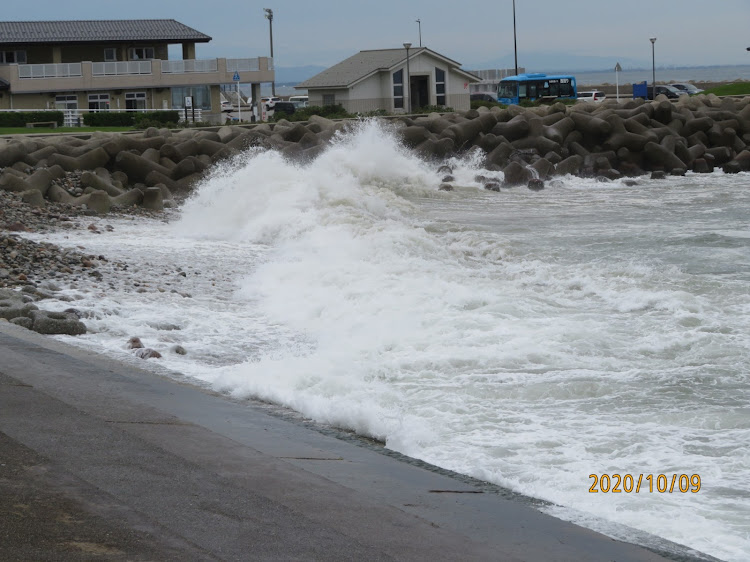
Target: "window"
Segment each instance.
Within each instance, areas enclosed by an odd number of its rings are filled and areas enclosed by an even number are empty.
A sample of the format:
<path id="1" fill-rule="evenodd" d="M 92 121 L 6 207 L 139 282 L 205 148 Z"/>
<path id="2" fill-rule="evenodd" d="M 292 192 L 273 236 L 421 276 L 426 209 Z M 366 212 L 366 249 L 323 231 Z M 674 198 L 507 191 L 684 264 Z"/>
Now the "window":
<path id="1" fill-rule="evenodd" d="M 26 52 L 23 50 L 19 50 L 17 51 L 0 51 L 0 63 L 9 64 L 17 63 L 18 64 L 25 64 L 27 59 L 26 58 Z"/>
<path id="2" fill-rule="evenodd" d="M 436 105 L 441 106 L 446 106 L 446 92 L 445 75 L 445 71 L 441 69 L 436 67 L 435 70 L 436 99 Z"/>
<path id="3" fill-rule="evenodd" d="M 59 95 L 55 97 L 55 108 L 63 110 L 70 109 L 78 109 L 77 95 Z"/>
<path id="4" fill-rule="evenodd" d="M 136 48 L 132 48 L 129 50 L 130 56 L 130 60 L 145 60 L 154 58 L 154 48 L 150 47 L 138 47 Z"/>
<path id="5" fill-rule="evenodd" d="M 172 109 L 184 109 L 185 101 L 185 97 L 192 97 L 192 101 L 194 109 L 211 110 L 211 103 L 210 86 L 178 87 L 171 88 Z M 231 89 L 228 91 L 236 92 L 236 89 Z"/>
<path id="6" fill-rule="evenodd" d="M 333 94 L 323 94 L 322 99 L 323 106 L 332 106 L 336 104 L 335 99 L 335 95 Z"/>
<path id="7" fill-rule="evenodd" d="M 112 62 L 117 61 L 117 50 L 114 48 L 105 48 L 104 51 L 104 61 L 107 62 Z"/>
<path id="8" fill-rule="evenodd" d="M 109 109 L 110 105 L 110 98 L 109 94 L 89 94 L 88 99 L 88 107 L 90 111 L 100 111 Z"/>
<path id="9" fill-rule="evenodd" d="M 512 81 L 508 81 L 506 82 L 501 82 L 498 89 L 498 98 L 514 98 L 518 95 L 517 87 L 517 83 Z"/>
<path id="10" fill-rule="evenodd" d="M 125 94 L 125 100 L 126 110 L 146 110 L 146 92 L 130 92 Z"/>
<path id="11" fill-rule="evenodd" d="M 394 109 L 404 109 L 403 88 L 403 69 L 393 73 L 393 87 Z"/>

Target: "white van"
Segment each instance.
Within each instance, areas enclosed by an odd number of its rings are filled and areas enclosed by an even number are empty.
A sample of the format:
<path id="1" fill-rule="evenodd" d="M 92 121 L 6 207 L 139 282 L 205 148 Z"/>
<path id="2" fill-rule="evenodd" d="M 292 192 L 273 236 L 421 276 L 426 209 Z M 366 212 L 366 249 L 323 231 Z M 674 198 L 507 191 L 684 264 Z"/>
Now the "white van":
<path id="1" fill-rule="evenodd" d="M 294 103 L 295 107 L 307 107 L 309 99 L 308 95 L 297 95 L 293 96 L 290 96 L 288 101 Z"/>

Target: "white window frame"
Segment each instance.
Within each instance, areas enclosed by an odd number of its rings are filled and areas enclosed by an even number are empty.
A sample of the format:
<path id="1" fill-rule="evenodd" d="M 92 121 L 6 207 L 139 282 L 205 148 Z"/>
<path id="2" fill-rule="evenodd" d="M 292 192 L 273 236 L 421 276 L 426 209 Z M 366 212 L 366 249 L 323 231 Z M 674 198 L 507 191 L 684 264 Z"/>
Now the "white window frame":
<path id="1" fill-rule="evenodd" d="M 447 94 L 447 71 L 439 67 L 435 67 L 435 93 L 436 91 L 435 105 L 440 106 L 446 106 Z M 437 81 L 437 75 L 438 71 L 443 72 L 443 81 Z M 439 84 L 443 86 L 443 93 L 438 93 L 438 88 Z M 442 98 L 442 103 L 440 102 L 440 98 Z"/>
<path id="2" fill-rule="evenodd" d="M 104 62 L 116 62 L 117 60 L 117 49 L 115 48 L 105 48 L 104 51 Z"/>
<path id="3" fill-rule="evenodd" d="M 146 92 L 125 92 L 125 103 L 127 109 L 138 110 L 143 110 L 147 109 L 147 96 Z M 127 108 L 128 102 L 135 102 L 136 108 Z M 143 107 L 138 107 L 138 102 L 142 100 L 143 103 Z"/>
<path id="4" fill-rule="evenodd" d="M 4 50 L 0 52 L 0 64 L 26 64 L 27 60 L 25 50 Z M 13 61 L 7 61 L 9 52 L 13 54 Z"/>
<path id="5" fill-rule="evenodd" d="M 88 94 L 88 105 L 89 111 L 94 111 L 96 112 L 104 110 L 108 110 L 110 107 L 110 93 L 97 93 L 93 94 Z M 92 103 L 96 105 L 96 107 L 92 108 Z"/>
<path id="6" fill-rule="evenodd" d="M 405 105 L 404 92 L 404 68 L 392 73 L 392 88 L 394 104 L 394 109 L 404 109 Z M 396 87 L 401 86 L 401 96 L 396 95 Z M 401 77 L 401 82 L 396 82 L 396 78 L 395 78 L 398 73 Z"/>
<path id="7" fill-rule="evenodd" d="M 154 47 L 131 47 L 129 50 L 129 60 L 150 60 L 155 58 L 155 51 Z"/>
<path id="8" fill-rule="evenodd" d="M 55 108 L 58 109 L 70 110 L 71 109 L 78 109 L 78 95 L 56 95 L 55 98 Z"/>

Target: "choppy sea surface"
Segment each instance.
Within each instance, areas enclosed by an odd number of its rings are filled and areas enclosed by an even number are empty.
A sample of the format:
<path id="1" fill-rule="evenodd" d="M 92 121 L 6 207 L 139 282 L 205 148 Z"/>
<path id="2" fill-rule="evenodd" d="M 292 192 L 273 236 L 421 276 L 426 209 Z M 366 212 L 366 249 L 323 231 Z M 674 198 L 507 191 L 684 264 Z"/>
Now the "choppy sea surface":
<path id="1" fill-rule="evenodd" d="M 497 193 L 482 190 L 475 175 L 502 176 L 482 170 L 477 157 L 451 161 L 458 186 L 454 192 L 437 191 L 443 174 L 402 148 L 380 124 L 364 123 L 312 163 L 297 167 L 273 152 L 251 152 L 215 171 L 169 221 L 108 217 L 91 219 L 100 229 L 52 234 L 46 240 L 106 257 L 117 268 L 103 277 L 63 288 L 63 295 L 84 314 L 89 333 L 66 341 L 126 360 L 155 366 L 237 397 L 257 397 L 284 405 L 312 419 L 383 440 L 390 449 L 554 503 L 547 511 L 623 539 L 639 540 L 628 528 L 655 534 L 725 560 L 748 560 L 750 543 L 750 174 L 689 175 L 658 181 L 643 178 L 634 185 L 566 177 L 549 183 L 541 193 L 518 187 Z M 591 475 L 653 475 L 653 491 L 590 494 Z M 125 343 L 133 335 L 164 355 L 148 363 L 135 359 Z M 680 475 L 700 476 L 700 491 L 679 492 Z M 679 478 L 671 493 L 658 491 L 659 474 Z M 44 305 L 63 310 L 72 304 L 61 299 Z M 178 343 L 188 351 L 184 356 L 169 351 Z"/>
<path id="2" fill-rule="evenodd" d="M 731 82 L 739 80 L 750 80 L 750 65 L 733 65 L 731 66 L 690 67 L 662 67 L 642 69 L 628 69 L 615 73 L 614 68 L 610 71 L 595 72 L 591 71 L 583 72 L 573 72 L 579 85 L 593 85 L 612 84 L 629 85 L 633 83 L 639 83 L 646 81 L 650 84 L 655 73 L 656 83 L 691 82 Z"/>

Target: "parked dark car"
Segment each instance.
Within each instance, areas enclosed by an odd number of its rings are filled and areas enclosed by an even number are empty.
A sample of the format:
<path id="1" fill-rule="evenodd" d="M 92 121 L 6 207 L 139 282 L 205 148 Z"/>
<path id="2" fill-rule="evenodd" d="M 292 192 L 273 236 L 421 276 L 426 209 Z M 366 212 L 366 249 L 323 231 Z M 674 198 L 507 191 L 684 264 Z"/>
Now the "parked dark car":
<path id="1" fill-rule="evenodd" d="M 682 94 L 679 90 L 671 86 L 659 85 L 655 85 L 655 95 L 657 96 L 663 94 L 670 99 L 677 99 Z M 648 93 L 649 99 L 652 99 L 653 94 L 652 92 L 652 88 L 648 86 Z"/>
<path id="2" fill-rule="evenodd" d="M 289 115 L 295 113 L 296 109 L 294 102 L 282 101 L 276 101 L 274 108 L 274 113 L 283 112 Z"/>
<path id="3" fill-rule="evenodd" d="M 703 90 L 698 88 L 692 84 L 688 83 L 673 83 L 669 85 L 689 95 L 694 95 L 703 92 Z"/>
<path id="4" fill-rule="evenodd" d="M 482 101 L 497 102 L 497 98 L 491 94 L 487 93 L 471 93 L 470 96 L 470 101 Z"/>

